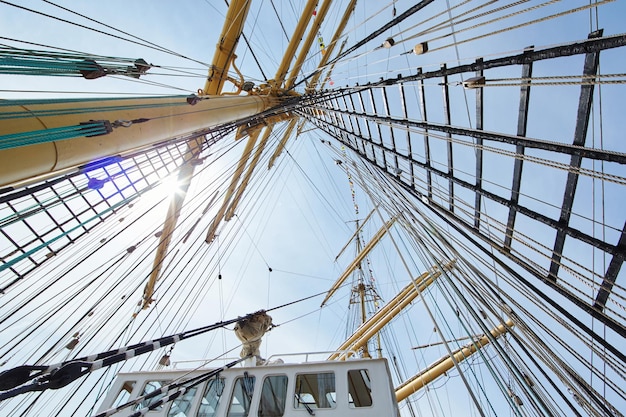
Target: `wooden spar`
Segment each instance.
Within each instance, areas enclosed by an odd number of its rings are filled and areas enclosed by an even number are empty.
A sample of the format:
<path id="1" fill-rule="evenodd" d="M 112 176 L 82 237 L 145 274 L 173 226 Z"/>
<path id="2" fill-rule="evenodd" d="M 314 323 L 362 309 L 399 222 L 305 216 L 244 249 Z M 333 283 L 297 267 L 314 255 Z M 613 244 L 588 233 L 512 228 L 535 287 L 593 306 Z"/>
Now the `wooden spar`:
<path id="1" fill-rule="evenodd" d="M 237 189 L 234 198 L 231 192 L 227 192 L 221 206 L 212 222 L 205 238 L 206 243 L 210 243 L 215 239 L 218 227 L 223 219 L 230 220 L 234 214 L 234 211 L 251 177 L 252 171 L 249 167 L 240 185 Z M 264 147 L 272 131 L 271 126 L 263 130 L 263 135 L 257 147 L 250 166 L 257 163 L 261 155 L 260 149 Z M 240 173 L 232 177 L 228 190 L 234 190 L 239 182 Z M 250 155 L 244 150 L 237 167 L 244 167 Z M 250 141 L 253 136 L 258 137 L 262 129 L 254 129 L 250 131 Z"/>
<path id="2" fill-rule="evenodd" d="M 98 136 L 82 137 L 0 150 L 0 187 L 24 185 L 31 182 L 45 179 L 75 170 L 81 166 L 102 158 L 115 155 L 123 155 L 146 148 L 174 137 L 186 136 L 209 127 L 254 115 L 278 104 L 279 98 L 262 96 L 209 96 L 193 105 L 189 105 L 185 96 L 169 96 L 171 97 L 103 99 L 36 100 L 5 101 L 0 110 L 0 117 L 14 113 L 15 117 L 5 117 L 0 124 L 0 136 L 75 125 L 92 120 L 101 121 L 137 121 L 133 123 L 125 123 L 127 127 L 114 127 L 110 133 Z"/>
<path id="3" fill-rule="evenodd" d="M 305 59 L 330 7 L 332 0 L 325 0 L 319 10 L 316 18 L 301 49 L 294 65 L 285 83 L 285 89 L 288 90 L 292 88 L 301 69 Z M 268 163 L 268 169 L 272 168 L 276 159 L 280 156 L 298 121 L 293 118 L 289 123 L 288 127 Z M 356 4 L 356 0 L 353 0 L 347 8 L 343 18 L 332 40 L 334 40 L 340 36 Z M 318 68 L 321 68 L 328 60 L 334 48 L 334 42 L 331 42 L 322 58 Z"/>
<path id="4" fill-rule="evenodd" d="M 236 168 L 235 172 L 232 177 L 229 187 L 226 192 L 224 199 L 224 203 L 230 201 L 235 191 L 236 186 L 245 168 L 245 163 L 250 156 L 258 138 L 260 130 L 256 129 L 251 131 L 245 148 Z M 220 222 L 219 219 L 223 218 L 224 215 L 228 206 L 223 203 L 218 212 L 215 216 L 211 224 L 207 233 L 206 242 L 209 243 L 214 240 L 218 226 Z"/>
<path id="5" fill-rule="evenodd" d="M 286 144 L 298 122 L 298 119 L 294 118 L 289 121 L 286 129 L 281 140 L 276 147 L 276 148 L 268 163 L 268 169 L 271 169 L 273 166 L 275 161 L 282 152 Z"/>
<path id="6" fill-rule="evenodd" d="M 234 67 L 235 51 L 238 41 L 242 33 L 245 21 L 249 11 L 251 2 L 247 0 L 233 0 L 228 9 L 218 43 L 215 49 L 211 67 L 201 96 L 221 94 L 225 82 L 228 78 L 228 72 L 232 63 Z M 150 277 L 144 289 L 142 309 L 146 309 L 151 303 L 155 285 L 159 277 L 170 242 L 195 169 L 195 164 L 186 163 L 181 166 L 178 175 L 179 192 L 172 196 L 160 238 Z M 187 163 L 198 151 L 199 142 L 190 139 L 187 143 L 187 148 L 184 158 Z"/>
<path id="7" fill-rule="evenodd" d="M 268 165 L 268 169 L 272 168 L 276 160 L 280 155 L 285 147 L 287 142 L 291 136 L 291 133 L 299 121 L 296 119 L 292 119 L 289 124 L 281 140 L 278 144 L 274 152 L 269 161 Z M 301 123 L 296 135 L 296 136 L 300 134 L 301 128 L 305 123 Z M 335 65 L 333 64 L 328 72 L 330 74 Z M 321 87 L 324 88 L 325 81 Z M 342 43 L 342 47 L 340 50 L 344 47 Z"/>
<path id="8" fill-rule="evenodd" d="M 403 288 L 398 294 L 357 329 L 337 350 L 339 352 L 349 350 L 358 350 L 364 345 L 401 311 L 409 305 L 420 293 L 424 291 L 441 275 L 441 270 L 433 271 L 431 270 L 423 273 L 413 281 Z M 338 359 L 345 360 L 347 355 L 342 353 L 334 353 L 329 356 L 328 360 Z M 451 261 L 444 266 L 445 270 L 450 270 L 455 262 Z"/>
<path id="9" fill-rule="evenodd" d="M 249 167 L 228 209 L 224 218 L 228 221 L 234 216 L 235 210 L 248 184 L 252 177 L 253 171 L 253 167 L 255 167 L 260 159 L 263 151 L 272 132 L 272 124 L 263 130 L 263 134 Z"/>
<path id="10" fill-rule="evenodd" d="M 364 226 L 368 221 L 376 210 L 378 209 L 378 206 L 376 206 L 370 212 L 358 227 L 354 234 L 353 234 L 344 246 L 339 252 L 335 259 L 335 263 L 337 260 L 343 253 L 347 248 L 354 238 L 355 239 Z"/>
<path id="11" fill-rule="evenodd" d="M 329 45 L 326 48 L 326 53 L 322 57 L 318 66 L 318 72 L 311 77 L 307 91 L 312 91 L 316 88 L 323 69 L 329 60 L 332 53 L 348 22 L 356 6 L 357 0 L 352 0 L 347 6 L 334 34 Z"/>
<path id="12" fill-rule="evenodd" d="M 288 70 L 305 31 L 309 21 L 312 17 L 318 2 L 317 0 L 308 0 L 292 36 L 275 76 L 275 85 L 278 87 L 282 85 L 285 80 Z"/>
<path id="13" fill-rule="evenodd" d="M 346 8 L 343 16 L 334 34 L 330 44 L 326 47 L 326 53 L 322 55 L 318 68 L 319 71 L 326 65 L 333 51 L 335 46 L 343 31 L 356 5 L 356 0 L 352 0 Z M 281 140 L 277 146 L 268 164 L 268 169 L 272 168 L 275 161 L 282 152 L 297 122 L 296 120 L 291 120 Z M 314 38 L 330 6 L 331 1 L 325 1 L 322 6 L 313 27 L 309 32 L 309 35 L 312 39 L 307 38 L 306 44 L 307 46 L 306 51 L 310 50 L 310 43 Z M 304 60 L 305 54 L 304 48 L 300 53 L 294 67 L 285 84 L 285 89 L 290 89 L 293 85 L 301 68 L 302 64 L 299 60 Z M 321 71 L 311 78 L 309 91 L 313 90 L 319 79 Z M 332 71 L 333 65 L 328 72 L 329 75 Z M 299 135 L 301 127 L 303 123 L 298 130 Z"/>
<path id="14" fill-rule="evenodd" d="M 204 88 L 204 94 L 218 94 L 222 92 L 223 85 L 228 78 L 228 73 L 231 63 L 234 59 L 236 46 L 243 31 L 244 24 L 248 14 L 252 2 L 248 0 L 232 0 L 228 9 L 224 22 L 219 42 L 216 46 L 212 63 Z"/>
<path id="15" fill-rule="evenodd" d="M 365 295 L 366 289 L 365 284 L 361 282 L 357 287 L 358 293 L 359 294 L 361 311 L 362 324 L 367 321 L 367 315 L 365 305 Z M 362 345 L 362 351 L 363 357 L 367 358 L 371 358 L 368 348 L 367 343 Z"/>
<path id="16" fill-rule="evenodd" d="M 292 68 L 288 77 L 285 81 L 285 89 L 289 89 L 292 88 L 308 53 L 328 12 L 332 3 L 332 0 L 324 0 L 316 16 L 305 40 L 302 45 L 295 62 L 293 68 Z"/>
<path id="17" fill-rule="evenodd" d="M 456 363 L 462 362 L 483 347 L 490 343 L 491 339 L 486 334 L 474 342 L 456 351 L 452 356 L 448 356 L 441 359 L 427 369 L 419 373 L 396 388 L 396 400 L 399 402 L 421 389 L 454 367 Z M 491 335 L 494 339 L 506 333 L 514 324 L 511 320 L 507 320 L 507 322 L 498 326 L 491 331 Z"/>
<path id="18" fill-rule="evenodd" d="M 371 251 L 382 238 L 396 220 L 395 216 L 385 223 L 363 249 L 352 262 L 344 272 L 331 287 L 321 305 L 322 307 L 327 302 L 334 293 L 343 283 L 352 272 L 359 266 L 361 262 Z"/>
<path id="19" fill-rule="evenodd" d="M 309 21 L 317 4 L 317 0 L 308 0 L 293 34 L 273 80 L 267 81 L 272 87 L 272 94 L 276 95 L 279 91 L 278 87 L 283 83 L 291 62 L 294 56 Z M 234 197 L 232 202 L 228 199 L 223 201 L 220 213 L 225 211 L 224 207 L 230 205 L 226 213 L 225 219 L 228 220 L 232 217 L 240 199 L 250 179 L 253 172 L 256 167 L 271 133 L 273 128 L 270 123 L 265 129 L 261 140 L 249 165 L 245 176 Z M 210 242 L 214 239 L 217 228 L 223 217 L 215 217 L 213 223 L 216 225 L 207 233 L 206 242 Z M 238 178 L 231 179 L 231 186 L 238 184 Z M 242 162 L 245 164 L 250 156 L 242 155 Z"/>
<path id="20" fill-rule="evenodd" d="M 344 351 L 351 348 L 361 337 L 366 332 L 372 327 L 372 324 L 377 322 L 387 315 L 391 309 L 395 308 L 400 302 L 413 292 L 415 287 L 412 282 L 405 287 L 391 300 L 380 310 L 373 316 L 360 326 L 336 351 Z M 424 283 L 424 279 L 429 277 L 431 273 L 427 272 L 419 277 L 416 281 L 418 281 L 420 285 Z M 328 360 L 332 360 L 340 358 L 343 354 L 339 352 L 331 354 L 328 358 Z"/>

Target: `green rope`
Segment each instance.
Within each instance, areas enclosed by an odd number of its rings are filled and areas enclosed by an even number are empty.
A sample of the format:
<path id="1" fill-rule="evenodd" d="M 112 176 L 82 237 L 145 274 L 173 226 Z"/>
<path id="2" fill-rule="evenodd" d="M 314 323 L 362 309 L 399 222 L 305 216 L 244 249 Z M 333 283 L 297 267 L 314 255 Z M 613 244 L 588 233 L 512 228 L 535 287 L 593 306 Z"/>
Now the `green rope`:
<path id="1" fill-rule="evenodd" d="M 145 60 L 141 59 L 120 58 L 55 52 L 30 50 L 14 48 L 0 47 L 0 74 L 33 75 L 64 76 L 76 76 L 88 79 L 94 79 L 110 74 L 123 75 L 138 78 L 145 73 L 151 67 Z"/>
<path id="2" fill-rule="evenodd" d="M 121 67 L 115 70 L 108 66 L 106 70 L 94 61 L 62 61 L 51 59 L 18 58 L 12 57 L 0 57 L 0 74 L 33 75 L 68 76 L 82 76 L 86 78 L 86 74 L 98 75 L 103 76 L 114 71 L 117 73 L 125 71 L 127 67 Z"/>
<path id="3" fill-rule="evenodd" d="M 8 149 L 30 145 L 50 142 L 75 138 L 80 137 L 88 137 L 102 135 L 109 133 L 112 129 L 110 123 L 106 121 L 92 121 L 80 125 L 60 127 L 40 130 L 3 135 L 0 135 L 0 150 Z"/>

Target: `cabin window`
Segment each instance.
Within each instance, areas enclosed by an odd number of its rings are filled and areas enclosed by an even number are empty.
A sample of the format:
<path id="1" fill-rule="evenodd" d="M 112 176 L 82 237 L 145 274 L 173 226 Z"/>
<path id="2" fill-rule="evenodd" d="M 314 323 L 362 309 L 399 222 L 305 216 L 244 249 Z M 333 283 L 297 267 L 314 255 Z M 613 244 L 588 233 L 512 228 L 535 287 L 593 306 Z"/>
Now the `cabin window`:
<path id="1" fill-rule="evenodd" d="M 255 376 L 248 376 L 246 371 L 243 377 L 240 377 L 235 380 L 234 387 L 228 412 L 227 417 L 247 417 L 249 413 L 251 401 L 254 390 Z"/>
<path id="2" fill-rule="evenodd" d="M 141 394 L 141 396 L 147 395 L 169 384 L 171 381 L 148 381 L 145 385 Z M 134 410 L 137 410 L 148 407 L 153 404 L 160 400 L 166 393 L 162 392 L 157 395 L 153 397 L 142 400 L 139 404 L 135 405 Z M 154 410 L 161 410 L 163 407 L 163 405 L 159 405 L 158 407 L 154 408 Z"/>
<path id="3" fill-rule="evenodd" d="M 348 377 L 349 405 L 351 408 L 362 407 L 368 407 L 372 405 L 371 384 L 368 371 L 365 368 L 360 370 L 348 370 Z"/>
<path id="4" fill-rule="evenodd" d="M 264 379 L 261 394 L 261 398 L 259 403 L 258 416 L 261 417 L 280 417 L 284 415 L 286 401 L 288 378 L 286 375 L 277 375 L 275 376 L 268 376 Z"/>
<path id="5" fill-rule="evenodd" d="M 168 413 L 168 417 L 187 417 L 192 415 L 189 412 L 193 401 L 196 394 L 197 388 L 193 387 L 187 390 L 182 396 L 180 396 L 173 401 Z"/>
<path id="6" fill-rule="evenodd" d="M 121 389 L 113 403 L 111 407 L 112 409 L 128 402 L 133 389 L 137 381 L 125 381 Z"/>
<path id="7" fill-rule="evenodd" d="M 225 383 L 223 378 L 216 378 L 208 381 L 201 403 L 198 414 L 198 417 L 214 417 L 216 414 L 220 399 L 223 393 Z"/>
<path id="8" fill-rule="evenodd" d="M 296 376 L 296 390 L 294 398 L 294 407 L 300 409 L 305 409 L 310 410 L 318 408 L 330 408 L 334 407 L 336 403 L 335 390 L 335 376 L 333 372 L 320 373 L 300 374 Z"/>

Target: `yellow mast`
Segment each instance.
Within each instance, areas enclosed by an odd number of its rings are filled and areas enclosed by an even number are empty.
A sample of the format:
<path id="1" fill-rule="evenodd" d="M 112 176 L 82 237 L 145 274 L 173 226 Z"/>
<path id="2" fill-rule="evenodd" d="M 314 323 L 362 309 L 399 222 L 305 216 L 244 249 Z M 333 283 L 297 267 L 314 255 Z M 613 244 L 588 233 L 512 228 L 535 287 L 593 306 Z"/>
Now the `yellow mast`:
<path id="1" fill-rule="evenodd" d="M 308 0 L 293 34 L 273 80 L 268 80 L 268 86 L 264 86 L 273 95 L 278 95 L 280 92 L 280 87 L 283 83 L 292 60 L 310 19 L 317 4 L 317 0 Z M 252 160 L 249 165 L 246 173 L 231 203 L 231 197 L 225 198 L 219 213 L 226 212 L 226 220 L 230 219 L 234 215 L 234 211 L 244 191 L 259 160 L 272 131 L 272 125 L 268 125 L 264 131 L 256 150 Z M 206 236 L 206 242 L 212 242 L 215 238 L 218 227 L 222 220 L 222 216 L 215 216 Z M 239 164 L 245 164 L 250 156 L 242 155 L 242 162 Z M 236 186 L 240 178 L 234 178 L 230 181 Z M 228 211 L 224 208 L 230 203 Z"/>
<path id="2" fill-rule="evenodd" d="M 331 287 L 321 305 L 322 306 L 329 300 L 336 291 L 350 275 L 360 264 L 361 262 L 371 251 L 382 238 L 396 220 L 395 216 L 383 225 L 366 246 L 358 253 L 356 257 L 344 272 Z"/>
<path id="3" fill-rule="evenodd" d="M 353 293 L 357 293 L 359 298 L 358 302 L 360 306 L 361 320 L 361 326 L 368 320 L 366 309 L 366 293 L 367 289 L 365 283 L 364 275 L 362 266 L 359 262 L 357 269 L 359 270 L 358 279 L 358 284 L 352 290 Z M 369 358 L 371 357 L 369 352 L 367 340 L 361 347 L 362 356 L 365 358 Z M 361 246 L 361 242 L 360 235 L 357 233 L 355 237 L 355 241 L 357 248 L 357 254 L 362 250 Z M 356 223 L 356 229 L 359 230 L 360 228 L 359 221 L 357 218 Z M 372 291 L 375 297 L 377 297 L 372 285 Z"/>
<path id="4" fill-rule="evenodd" d="M 281 86 L 285 80 L 289 67 L 304 33 L 309 22 L 312 17 L 318 2 L 317 0 L 308 0 L 303 10 L 300 18 L 298 24 L 295 29 L 289 44 L 277 71 L 274 81 L 276 87 Z"/>
<path id="5" fill-rule="evenodd" d="M 366 289 L 365 284 L 362 282 L 358 284 L 357 288 L 359 295 L 361 311 L 361 317 L 362 321 L 361 324 L 364 324 L 367 320 L 366 310 L 365 305 L 365 295 Z M 362 346 L 363 357 L 367 358 L 371 357 L 369 353 L 368 346 L 366 341 Z"/>
<path id="6" fill-rule="evenodd" d="M 292 88 L 299 73 L 303 65 L 305 59 L 325 18 L 329 10 L 333 0 L 324 0 L 321 7 L 319 9 L 307 36 L 297 57 L 293 67 L 290 72 L 289 76 L 285 81 L 285 89 L 289 89 Z"/>
<path id="7" fill-rule="evenodd" d="M 221 93 L 224 84 L 228 77 L 229 68 L 235 57 L 235 50 L 239 39 L 243 31 L 244 24 L 251 5 L 251 0 L 231 0 L 224 22 L 220 38 L 215 50 L 211 67 L 204 88 L 203 92 L 208 95 Z"/>
<path id="8" fill-rule="evenodd" d="M 290 120 L 281 140 L 276 147 L 273 154 L 270 158 L 268 165 L 268 169 L 271 169 L 273 166 L 275 161 L 282 152 L 287 142 L 298 123 L 298 119 L 294 119 Z"/>
<path id="9" fill-rule="evenodd" d="M 412 282 L 406 286 L 390 301 L 364 323 L 337 349 L 338 353 L 334 353 L 328 357 L 329 360 L 340 359 L 346 359 L 347 354 L 340 353 L 341 351 L 350 350 L 358 350 L 364 345 L 401 311 L 409 305 L 419 294 L 427 289 L 441 274 L 441 270 L 431 270 L 423 273 Z M 453 266 L 454 261 L 452 261 L 443 266 L 447 271 Z"/>
<path id="10" fill-rule="evenodd" d="M 490 343 L 491 339 L 486 334 L 476 341 L 457 351 L 451 356 L 447 356 L 441 359 L 427 369 L 419 373 L 396 388 L 396 400 L 400 402 L 408 397 L 450 370 L 458 363 L 466 359 L 483 347 Z M 491 331 L 491 335 L 494 339 L 506 333 L 514 324 L 511 320 L 507 320 L 507 322 L 498 326 Z"/>
<path id="11" fill-rule="evenodd" d="M 331 41 L 322 57 L 318 66 L 318 71 L 326 65 L 332 54 L 335 46 L 337 42 L 344 30 L 356 6 L 357 0 L 352 0 L 346 8 Z M 331 0 L 326 0 L 322 5 L 312 28 L 305 43 L 307 53 L 318 32 L 322 22 L 326 15 L 331 4 Z M 272 168 L 275 161 L 282 152 L 291 134 L 297 123 L 296 118 L 290 121 L 286 131 L 281 139 L 268 163 L 268 169 Z M 301 68 L 305 55 L 304 47 L 285 85 L 286 90 L 292 88 L 296 78 Z M 307 91 L 314 90 L 321 73 L 321 71 L 311 78 Z M 328 74 L 333 71 L 331 69 Z"/>
<path id="12" fill-rule="evenodd" d="M 0 123 L 0 136 L 77 125 L 94 120 L 111 122 L 113 128 L 110 133 L 98 136 L 83 137 L 36 144 L 0 150 L 0 187 L 36 181 L 66 173 L 90 162 L 109 156 L 131 153 L 175 137 L 185 136 L 212 126 L 251 116 L 279 103 L 278 98 L 257 96 L 231 96 L 227 97 L 209 96 L 193 105 L 189 104 L 185 96 L 132 99 L 122 98 L 118 99 L 42 100 L 3 106 L 1 112 L 5 114 L 13 113 L 22 117 L 7 118 Z M 94 109 L 86 114 L 85 109 Z"/>
<path id="13" fill-rule="evenodd" d="M 234 215 L 238 204 L 250 180 L 251 180 L 254 169 L 257 165 L 262 155 L 262 153 L 273 130 L 273 125 L 267 125 L 263 130 L 263 134 L 248 168 L 232 200 L 224 217 L 225 220 L 230 220 Z M 228 202 L 225 200 L 224 205 Z M 246 162 L 247 158 L 243 161 Z M 207 236 L 207 242 L 208 240 L 208 234 Z M 215 227 L 217 227 L 217 223 Z"/>
<path id="14" fill-rule="evenodd" d="M 351 0 L 351 1 L 346 8 L 343 15 L 331 40 L 330 44 L 326 47 L 326 52 L 323 56 L 318 66 L 319 73 L 318 71 L 309 81 L 307 91 L 313 91 L 317 87 L 317 83 L 322 73 L 321 68 L 322 70 L 329 60 L 334 48 L 342 34 L 356 6 L 357 0 Z"/>

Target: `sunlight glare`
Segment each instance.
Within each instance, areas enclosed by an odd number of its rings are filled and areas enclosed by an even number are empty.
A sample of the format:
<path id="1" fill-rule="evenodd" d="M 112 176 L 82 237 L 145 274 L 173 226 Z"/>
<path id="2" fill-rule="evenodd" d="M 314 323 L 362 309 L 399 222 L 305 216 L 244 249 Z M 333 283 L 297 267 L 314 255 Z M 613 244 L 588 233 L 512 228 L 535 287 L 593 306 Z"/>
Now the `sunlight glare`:
<path id="1" fill-rule="evenodd" d="M 163 178 L 159 187 L 160 190 L 170 196 L 173 196 L 181 191 L 180 184 L 178 180 L 177 175 L 170 175 Z"/>

